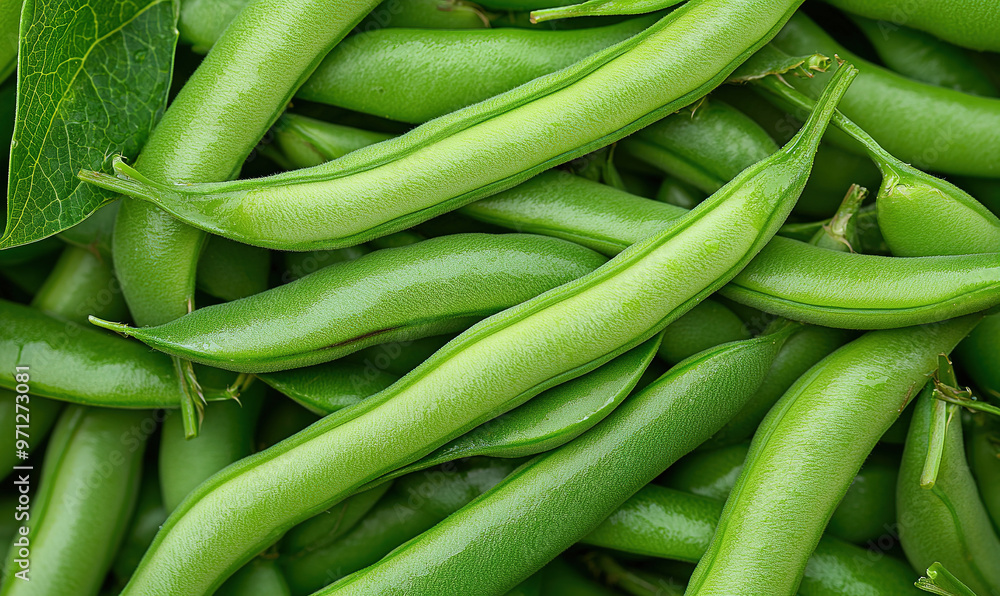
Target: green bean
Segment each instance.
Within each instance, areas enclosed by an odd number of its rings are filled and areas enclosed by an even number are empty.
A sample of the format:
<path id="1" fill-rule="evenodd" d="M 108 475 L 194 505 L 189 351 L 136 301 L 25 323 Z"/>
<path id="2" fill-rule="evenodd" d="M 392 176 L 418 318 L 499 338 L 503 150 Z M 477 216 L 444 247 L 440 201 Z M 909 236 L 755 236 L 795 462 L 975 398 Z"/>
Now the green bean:
<path id="1" fill-rule="evenodd" d="M 560 31 L 506 28 L 499 29 L 436 30 L 384 28 L 350 39 L 333 50 L 297 92 L 297 97 L 408 123 L 422 123 L 477 103 L 569 66 L 634 35 L 654 23 L 656 19 L 638 18 L 602 27 Z"/>
<path id="2" fill-rule="evenodd" d="M 720 291 L 723 296 L 735 301 L 773 314 L 808 323 L 851 329 L 883 329 L 936 322 L 986 309 L 996 305 L 1000 295 L 1000 253 L 930 257 L 898 258 L 836 252 L 778 237 L 766 247 L 752 264 Z"/>
<path id="3" fill-rule="evenodd" d="M 372 511 L 388 502 L 381 500 L 394 485 L 394 481 L 387 481 L 367 490 L 355 494 L 330 509 L 319 514 L 292 528 L 281 540 L 280 550 L 283 555 L 298 556 L 327 546 L 336 542 L 353 530 L 361 522 L 369 518 Z M 472 465 L 473 475 L 479 474 L 478 470 L 485 470 L 488 477 L 495 467 L 487 460 L 480 460 Z M 413 481 L 405 480 L 398 483 L 395 494 L 412 494 Z M 500 478 L 511 468 L 506 468 L 507 464 L 498 464 L 502 470 Z M 451 479 L 464 484 L 467 479 L 463 476 L 455 477 Z M 418 476 L 425 479 L 432 477 L 433 471 Z M 454 472 L 458 465 L 449 467 L 447 471 Z M 411 479 L 418 478 L 415 473 Z"/>
<path id="4" fill-rule="evenodd" d="M 347 362 L 362 364 L 369 370 L 383 371 L 399 377 L 403 376 L 432 355 L 452 339 L 455 335 L 443 335 L 402 342 L 392 342 L 362 349 L 346 357 L 342 361 Z"/>
<path id="5" fill-rule="evenodd" d="M 767 585 L 770 594 L 794 594 L 802 579 L 806 563 L 830 517 L 873 447 L 935 368 L 937 355 L 951 350 L 982 317 L 970 316 L 939 324 L 869 333 L 834 352 L 799 379 L 773 408 L 756 433 L 743 471 L 729 498 L 708 552 L 702 557 L 689 584 L 688 594 L 752 594 L 758 585 Z M 784 553 L 780 559 L 773 557 L 776 552 Z"/>
<path id="6" fill-rule="evenodd" d="M 351 261 L 331 266 L 291 283 L 235 302 L 205 307 L 159 327 L 134 328 L 95 319 L 94 323 L 136 338 L 161 351 L 193 361 L 239 372 L 270 372 L 330 361 L 371 345 L 461 331 L 477 321 L 586 274 L 606 261 L 593 251 L 564 241 L 540 236 L 467 234 L 435 238 L 400 248 L 380 250 Z"/>
<path id="7" fill-rule="evenodd" d="M 655 198 L 658 201 L 686 209 L 692 209 L 705 198 L 704 194 L 679 181 L 669 178 L 665 178 L 658 189 Z"/>
<path id="8" fill-rule="evenodd" d="M 915 30 L 879 22 L 862 17 L 854 17 L 854 21 L 873 45 L 881 60 L 893 70 L 915 80 L 977 95 L 996 97 L 999 91 L 984 75 L 965 51 L 931 35 Z"/>
<path id="9" fill-rule="evenodd" d="M 23 524 L 8 555 L 1 594 L 13 596 L 70 593 L 81 596 L 96 595 L 114 558 L 136 500 L 146 439 L 155 427 L 155 421 L 148 412 L 88 408 L 74 405 L 66 409 L 59 419 L 48 447 L 37 494 L 33 496 L 30 511 L 18 513 Z"/>
<path id="10" fill-rule="evenodd" d="M 365 244 L 327 251 L 293 252 L 284 253 L 284 264 L 285 270 L 281 277 L 281 283 L 288 283 L 333 264 L 348 261 L 352 261 L 372 251 Z"/>
<path id="11" fill-rule="evenodd" d="M 946 173 L 996 177 L 1000 170 L 1000 144 L 997 140 L 1000 128 L 1000 99 L 974 96 L 911 80 L 856 57 L 823 32 L 818 26 L 803 15 L 796 14 L 773 42 L 777 47 L 793 55 L 818 51 L 829 56 L 837 55 L 859 66 L 863 73 L 840 107 L 844 115 L 854 120 L 892 154 L 918 167 Z M 829 74 L 819 73 L 812 79 L 788 79 L 791 84 L 811 95 L 821 89 Z"/>
<path id="12" fill-rule="evenodd" d="M 539 23 L 559 19 L 590 16 L 590 17 L 603 16 L 632 15 L 652 12 L 668 8 L 681 2 L 681 0 L 587 0 L 580 3 L 564 7 L 549 8 L 541 10 L 531 10 L 531 23 Z"/>
<path id="13" fill-rule="evenodd" d="M 360 129 L 329 123 L 290 113 L 285 113 L 274 127 L 274 141 L 285 157 L 297 168 L 315 166 L 340 157 L 363 147 L 389 139 L 394 135 L 383 133 L 371 132 Z"/>
<path id="14" fill-rule="evenodd" d="M 267 423 L 259 424 L 255 436 L 255 450 L 261 450 L 274 445 L 304 429 L 318 420 L 319 416 L 294 401 L 272 393 L 270 399 L 266 399 L 261 416 Z"/>
<path id="15" fill-rule="evenodd" d="M 808 176 L 812 155 L 837 101 L 855 73 L 845 68 L 799 135 L 784 148 L 746 170 L 670 228 L 635 245 L 596 271 L 483 321 L 459 336 L 393 386 L 349 409 L 330 416 L 276 446 L 234 464 L 201 485 L 169 518 L 123 594 L 201 594 L 212 591 L 224 578 L 300 520 L 339 501 L 364 484 L 413 461 L 480 424 L 515 407 L 548 388 L 588 372 L 649 339 L 736 274 L 781 225 Z M 196 554 L 190 547 L 192 539 L 203 546 Z M 249 494 L 243 487 L 252 482 L 259 489 Z M 188 573 L 176 574 L 176 565 L 185 565 Z M 301 492 L 295 488 L 306 485 L 316 488 Z M 296 466 L 284 465 L 289 457 L 296 460 Z"/>
<path id="16" fill-rule="evenodd" d="M 1000 424 L 988 414 L 978 413 L 972 415 L 966 447 L 970 465 L 978 486 L 981 499 L 994 524 L 994 528 L 1000 531 Z"/>
<path id="17" fill-rule="evenodd" d="M 725 501 L 741 472 L 749 449 L 749 442 L 743 442 L 716 449 L 695 451 L 689 454 L 670 467 L 659 482 L 663 485 L 673 489 L 719 501 Z"/>
<path id="18" fill-rule="evenodd" d="M 823 225 L 810 239 L 810 243 L 818 247 L 841 252 L 856 252 L 855 247 L 861 248 L 857 217 L 863 201 L 867 195 L 867 189 L 856 184 L 852 184 L 844 198 L 843 202 L 829 222 Z"/>
<path id="19" fill-rule="evenodd" d="M 908 560 L 916 569 L 924 569 L 938 560 L 978 594 L 991 594 L 1000 591 L 1000 542 L 978 493 L 965 458 L 962 429 L 958 411 L 947 416 L 943 450 L 936 481 L 930 489 L 921 486 L 921 474 L 927 457 L 934 409 L 950 405 L 933 397 L 933 386 L 929 384 L 918 400 L 907 438 L 897 488 L 898 527 L 901 544 Z"/>
<path id="20" fill-rule="evenodd" d="M 637 554 L 693 562 L 698 561 L 707 550 L 724 507 L 722 501 L 686 493 L 651 484 L 643 488 L 584 539 L 585 543 Z M 823 535 L 805 565 L 804 576 L 797 592 L 803 596 L 888 595 L 921 594 L 912 585 L 914 575 L 906 564 L 883 554 L 875 555 L 831 536 Z M 747 587 L 749 591 L 765 589 L 773 593 L 769 582 Z"/>
<path id="21" fill-rule="evenodd" d="M 199 259 L 197 270 L 197 287 L 212 296 L 227 301 L 233 301 L 265 291 L 268 287 L 268 278 L 270 271 L 270 252 L 262 249 L 241 244 L 218 237 L 210 237 Z"/>
<path id="22" fill-rule="evenodd" d="M 155 203 L 183 221 L 219 235 L 264 247 L 301 250 L 348 246 L 403 229 L 509 187 L 551 167 L 602 147 L 697 99 L 721 82 L 741 61 L 765 43 L 798 4 L 798 0 L 744 0 L 726 3 L 725 10 L 717 10 L 717 0 L 698 0 L 682 6 L 637 35 L 562 70 L 424 125 L 400 137 L 362 149 L 333 162 L 260 180 L 177 187 L 118 162 L 116 168 L 129 179 L 81 172 L 84 179 Z M 692 40 L 690 30 L 711 31 L 710 40 Z M 635 84 L 619 85 L 621 77 L 628 77 Z M 758 17 L 748 21 L 745 16 L 749 10 Z M 156 130 L 171 130 L 161 123 Z M 684 72 L 683 84 L 675 76 Z"/>
<path id="23" fill-rule="evenodd" d="M 686 110 L 652 125 L 624 139 L 620 144 L 622 151 L 706 193 L 713 193 L 747 167 L 777 150 L 777 145 L 765 131 L 751 119 L 738 110 L 720 101 L 710 99 L 694 106 L 689 114 Z"/>
<path id="24" fill-rule="evenodd" d="M 399 545 L 428 530 L 495 485 L 517 467 L 518 462 L 509 460 L 473 459 L 438 469 L 420 471 L 398 479 L 390 490 L 354 528 L 331 541 L 320 541 L 282 555 L 279 561 L 291 584 L 293 595 L 309 594 L 342 577 L 375 563 Z M 309 527 L 311 520 L 299 527 Z"/>
<path id="25" fill-rule="evenodd" d="M 627 401 L 592 430 L 570 443 L 524 464 L 479 499 L 373 565 L 316 594 L 323 595 L 410 593 L 426 595 L 465 593 L 501 593 L 534 572 L 572 544 L 587 535 L 628 498 L 677 459 L 711 435 L 749 397 L 765 375 L 776 352 L 793 328 L 787 327 L 773 334 L 714 347 L 683 362 Z M 516 567 L 504 563 L 513 560 L 520 562 Z"/>
<path id="26" fill-rule="evenodd" d="M 886 21 L 885 26 L 890 28 L 904 25 L 928 32 L 952 43 L 978 50 L 1000 51 L 1000 8 L 995 4 L 978 0 L 954 0 L 945 4 L 931 0 L 915 0 L 903 6 L 888 1 L 842 0 L 827 0 L 832 4 L 846 11 L 874 19 Z"/>
<path id="27" fill-rule="evenodd" d="M 706 300 L 668 326 L 664 334 L 658 353 L 667 363 L 675 364 L 697 353 L 716 345 L 749 338 L 750 334 L 741 319 L 727 307 L 714 300 Z"/>
<path id="28" fill-rule="evenodd" d="M 177 376 L 169 357 L 118 337 L 70 322 L 60 320 L 24 306 L 0 300 L 0 382 L 0 388 L 12 390 L 17 385 L 12 372 L 17 361 L 32 362 L 32 389 L 36 395 L 80 404 L 120 408 L 176 408 L 179 404 Z M 209 400 L 228 399 L 227 395 L 215 389 L 206 388 L 205 397 Z"/>

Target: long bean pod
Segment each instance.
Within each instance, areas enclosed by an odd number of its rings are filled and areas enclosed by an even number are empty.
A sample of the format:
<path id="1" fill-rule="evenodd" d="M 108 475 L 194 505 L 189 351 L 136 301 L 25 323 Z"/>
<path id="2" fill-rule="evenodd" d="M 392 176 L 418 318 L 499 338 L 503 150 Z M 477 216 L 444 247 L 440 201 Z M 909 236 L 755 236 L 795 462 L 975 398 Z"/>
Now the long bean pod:
<path id="1" fill-rule="evenodd" d="M 127 179 L 92 173 L 80 174 L 87 181 L 150 201 L 196 227 L 249 244 L 291 250 L 344 247 L 397 231 L 515 185 L 542 171 L 606 145 L 702 97 L 775 34 L 799 2 L 795 0 L 697 0 L 680 7 L 640 33 L 567 68 L 424 125 L 400 137 L 362 149 L 333 162 L 264 179 L 214 184 L 177 186 L 143 174 L 117 161 L 117 168 Z M 756 18 L 744 18 L 748 11 Z"/>
<path id="2" fill-rule="evenodd" d="M 845 68 L 799 134 L 781 150 L 748 169 L 667 230 L 638 243 L 594 272 L 485 320 L 456 338 L 394 385 L 358 405 L 328 417 L 282 443 L 232 465 L 201 485 L 169 518 L 124 592 L 125 596 L 182 593 L 193 595 L 210 593 L 230 574 L 297 522 L 333 504 L 371 480 L 414 461 L 483 422 L 517 406 L 546 389 L 587 372 L 647 340 L 735 275 L 779 228 L 808 178 L 812 157 L 837 101 L 856 73 Z M 242 489 L 248 481 L 261 483 L 253 495 Z M 189 546 L 193 539 L 204 547 L 193 553 Z M 175 574 L 177 564 L 185 565 L 189 573 Z M 304 485 L 320 488 L 303 492 L 295 488 Z M 284 464 L 293 457 L 295 466 Z"/>
<path id="3" fill-rule="evenodd" d="M 133 328 L 94 319 L 96 324 L 139 339 L 159 350 L 197 362 L 239 372 L 270 372 L 330 361 L 374 344 L 404 341 L 461 331 L 477 321 L 593 271 L 606 259 L 584 247 L 553 238 L 516 234 L 458 234 L 427 240 L 407 246 L 376 251 L 351 261 L 330 266 L 293 282 L 234 302 L 203 308 L 161 326 Z"/>

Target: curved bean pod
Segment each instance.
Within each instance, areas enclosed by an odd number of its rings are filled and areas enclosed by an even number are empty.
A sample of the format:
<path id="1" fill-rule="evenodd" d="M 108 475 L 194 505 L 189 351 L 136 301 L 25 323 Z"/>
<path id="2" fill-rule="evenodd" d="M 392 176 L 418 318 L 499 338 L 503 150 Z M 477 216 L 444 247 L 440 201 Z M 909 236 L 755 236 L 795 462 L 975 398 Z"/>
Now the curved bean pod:
<path id="1" fill-rule="evenodd" d="M 659 557 L 695 563 L 707 551 L 724 506 L 722 501 L 669 489 L 652 484 L 643 488 L 584 539 L 584 543 L 642 555 Z M 917 596 L 922 593 L 913 586 L 915 575 L 907 565 L 891 557 L 882 556 L 874 562 L 865 550 L 830 536 L 823 535 L 805 566 L 803 579 L 798 591 L 801 596 Z"/>
<path id="2" fill-rule="evenodd" d="M 707 193 L 713 193 L 747 167 L 776 151 L 778 147 L 765 130 L 745 114 L 721 101 L 709 99 L 696 105 L 689 115 L 686 110 L 651 125 L 624 139 L 619 146 L 623 152 Z"/>
<path id="3" fill-rule="evenodd" d="M 730 495 L 712 543 L 693 574 L 687 594 L 753 594 L 759 585 L 767 585 L 770 593 L 794 595 L 802 579 L 806 562 L 828 521 L 868 454 L 936 367 L 938 354 L 948 352 L 979 322 L 980 316 L 970 316 L 938 324 L 868 333 L 834 352 L 799 379 L 773 408 L 756 433 L 743 471 Z M 775 559 L 774 552 L 784 553 L 780 559 Z"/>
<path id="4" fill-rule="evenodd" d="M 332 51 L 297 92 L 296 97 L 404 122 L 422 123 L 499 95 L 534 79 L 557 71 L 635 35 L 654 23 L 656 19 L 638 18 L 607 26 L 573 30 L 536 30 L 509 28 L 499 29 L 437 30 L 384 28 L 347 40 Z"/>
<path id="5" fill-rule="evenodd" d="M 486 317 L 589 273 L 606 261 L 603 257 L 583 247 L 553 238 L 525 235 L 462 234 L 435 238 L 400 248 L 379 250 L 352 261 L 330 266 L 293 282 L 241 300 L 203 308 L 161 326 L 135 328 L 95 319 L 93 323 L 138 339 L 166 353 L 220 368 L 242 372 L 272 372 L 330 361 L 371 345 L 457 332 Z"/>
<path id="6" fill-rule="evenodd" d="M 743 321 L 730 309 L 716 301 L 710 299 L 704 301 L 666 328 L 658 352 L 659 356 L 668 364 L 675 364 L 697 353 L 716 345 L 750 338 L 750 333 Z"/>
<path id="7" fill-rule="evenodd" d="M 931 33 L 936 36 L 956 44 L 978 50 L 1000 51 L 1000 6 L 985 0 L 953 0 L 943 3 L 932 0 L 912 0 L 903 6 L 884 0 L 826 0 L 830 3 L 846 11 L 874 19 L 888 21 L 891 26 L 904 25 Z"/>
<path id="8" fill-rule="evenodd" d="M 250 296 L 267 290 L 271 256 L 270 252 L 259 248 L 237 243 L 220 237 L 209 237 L 198 262 L 196 278 L 198 288 L 210 295 L 225 301 L 231 301 Z"/>
<path id="9" fill-rule="evenodd" d="M 134 512 L 123 537 L 121 546 L 112 565 L 112 572 L 116 580 L 123 586 L 139 564 L 143 552 L 147 549 L 168 514 L 162 503 L 156 471 L 147 467 L 143 472 Z"/>
<path id="10" fill-rule="evenodd" d="M 843 114 L 856 122 L 892 154 L 921 168 L 952 174 L 996 177 L 1000 171 L 1000 99 L 974 96 L 908 79 L 857 57 L 829 36 L 817 25 L 802 14 L 796 14 L 772 43 L 791 55 L 818 52 L 828 56 L 836 55 L 857 65 L 863 71 L 840 107 Z M 818 73 L 812 79 L 790 78 L 789 83 L 813 97 L 821 88 L 830 73 Z"/>
<path id="11" fill-rule="evenodd" d="M 992 594 L 1000 592 L 1000 542 L 978 493 L 965 458 L 961 416 L 948 416 L 943 451 L 936 481 L 932 488 L 922 488 L 920 478 L 928 452 L 934 407 L 936 400 L 930 387 L 918 398 L 907 438 L 896 492 L 900 541 L 908 560 L 916 569 L 925 569 L 938 560 L 978 594 Z"/>
<path id="12" fill-rule="evenodd" d="M 884 63 L 897 72 L 915 80 L 981 96 L 998 96 L 998 90 L 975 65 L 965 51 L 929 34 L 903 27 L 887 26 L 883 23 L 862 17 L 854 17 L 854 22 L 858 24 Z"/>
<path id="13" fill-rule="evenodd" d="M 216 596 L 288 596 L 292 594 L 287 580 L 282 571 L 275 561 L 262 557 L 258 557 L 241 569 L 216 592 Z"/>
<path id="14" fill-rule="evenodd" d="M 773 36 L 800 0 L 697 0 L 684 5 L 640 33 L 567 68 L 470 107 L 432 121 L 400 137 L 359 150 L 328 164 L 253 181 L 179 186 L 156 181 L 117 161 L 117 169 L 129 179 L 81 172 L 82 179 L 153 202 L 180 219 L 205 230 L 249 244 L 293 250 L 343 247 L 397 231 L 515 185 L 549 168 L 609 144 L 699 98 L 723 81 L 733 69 Z M 678 82 L 677 73 L 684 73 L 684 83 Z M 702 32 L 706 37 L 692 36 L 692 31 Z"/>
<path id="15" fill-rule="evenodd" d="M 29 530 L 19 530 L 18 539 L 30 534 L 30 546 L 19 546 L 16 539 L 8 558 L 1 594 L 8 596 L 46 595 L 70 592 L 82 596 L 96 596 L 111 564 L 123 535 L 138 493 L 145 442 L 155 425 L 150 412 L 100 409 L 72 406 L 64 411 L 50 440 L 39 488 L 27 517 L 22 518 Z M 28 582 L 13 575 L 27 568 Z M 146 419 L 154 424 L 150 429 L 142 429 Z"/>
<path id="16" fill-rule="evenodd" d="M 122 595 L 205 594 L 297 522 L 343 499 L 362 485 L 417 459 L 478 425 L 517 406 L 546 389 L 590 371 L 652 337 L 735 275 L 780 226 L 806 181 L 814 153 L 836 103 L 855 73 L 845 68 L 800 133 L 786 147 L 747 170 L 668 229 L 637 244 L 592 273 L 480 322 L 444 347 L 393 386 L 351 408 L 328 417 L 274 447 L 233 464 L 199 487 L 169 518 Z M 261 484 L 251 495 L 244 488 L 247 481 Z M 203 546 L 196 553 L 189 547 L 192 539 Z M 178 564 L 186 566 L 188 573 L 176 574 Z M 296 466 L 284 465 L 287 457 L 295 458 Z M 308 491 L 295 490 L 304 485 L 315 487 Z M 579 346 L 567 353 L 566 345 Z"/>
<path id="17" fill-rule="evenodd" d="M 773 334 L 715 347 L 685 361 L 630 398 L 594 429 L 559 449 L 538 457 L 516 470 L 480 498 L 372 566 L 349 576 L 315 596 L 359 594 L 371 595 L 403 592 L 431 596 L 460 593 L 501 593 L 520 582 L 591 531 L 628 498 L 677 459 L 713 433 L 748 398 L 765 375 L 776 352 L 791 330 L 791 326 Z M 512 560 L 520 561 L 516 567 L 505 563 Z"/>
<path id="18" fill-rule="evenodd" d="M 296 168 L 311 167 L 340 157 L 363 147 L 392 138 L 390 134 L 373 132 L 326 122 L 291 113 L 285 113 L 273 128 L 275 143 L 282 153 Z"/>

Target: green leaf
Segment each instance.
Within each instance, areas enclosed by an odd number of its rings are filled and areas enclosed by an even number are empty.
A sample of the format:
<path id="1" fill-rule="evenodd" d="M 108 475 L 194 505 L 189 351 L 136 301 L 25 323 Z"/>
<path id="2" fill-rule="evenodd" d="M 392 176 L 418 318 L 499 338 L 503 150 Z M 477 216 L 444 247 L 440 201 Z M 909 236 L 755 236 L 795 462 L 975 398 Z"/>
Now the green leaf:
<path id="1" fill-rule="evenodd" d="M 17 60 L 18 38 L 18 27 L 21 10 L 22 0 L 0 0 L 0 82 L 4 81 L 15 69 Z"/>
<path id="2" fill-rule="evenodd" d="M 82 169 L 105 169 L 113 155 L 136 156 L 164 109 L 172 71 L 179 6 L 176 0 L 25 0 L 22 14 L 19 68 L 17 75 L 19 100 L 12 144 L 8 188 L 7 223 L 0 248 L 36 241 L 78 224 L 102 205 L 116 198 L 114 194 L 80 182 L 76 174 Z"/>

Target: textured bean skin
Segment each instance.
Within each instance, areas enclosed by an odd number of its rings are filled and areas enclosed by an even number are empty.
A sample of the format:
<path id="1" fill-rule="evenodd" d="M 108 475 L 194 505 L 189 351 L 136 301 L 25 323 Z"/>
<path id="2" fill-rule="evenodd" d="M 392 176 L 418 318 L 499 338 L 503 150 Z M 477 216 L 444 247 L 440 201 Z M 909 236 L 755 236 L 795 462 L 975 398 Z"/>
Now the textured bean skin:
<path id="1" fill-rule="evenodd" d="M 210 593 L 222 580 L 297 522 L 337 502 L 367 482 L 422 457 L 434 449 L 557 384 L 584 374 L 652 337 L 738 272 L 780 227 L 807 179 L 812 157 L 839 96 L 850 82 L 853 73 L 846 68 L 801 133 L 780 151 L 748 169 L 667 230 L 638 243 L 592 273 L 484 320 L 455 339 L 393 386 L 354 407 L 328 417 L 274 447 L 233 464 L 199 487 L 169 518 L 123 594 L 149 596 L 179 592 L 192 595 Z M 204 546 L 196 553 L 189 548 L 192 540 Z M 175 574 L 178 564 L 187 567 L 187 574 Z"/>
<path id="2" fill-rule="evenodd" d="M 324 595 L 413 593 L 431 596 L 460 593 L 499 594 L 517 584 L 575 542 L 587 535 L 623 502 L 672 463 L 711 434 L 748 398 L 763 378 L 789 328 L 778 333 L 712 348 L 677 366 L 630 399 L 594 429 L 564 447 L 540 456 L 518 469 L 483 496 L 379 562 L 316 594 Z"/>
<path id="3" fill-rule="evenodd" d="M 936 368 L 938 354 L 948 352 L 979 322 L 980 316 L 970 316 L 939 324 L 869 333 L 839 349 L 811 369 L 794 384 L 770 412 L 755 435 L 745 466 L 731 494 L 709 549 L 697 566 L 686 594 L 753 594 L 758 585 L 768 585 L 770 594 L 794 594 L 802 579 L 807 559 L 820 538 L 827 521 L 875 444 Z"/>
<path id="4" fill-rule="evenodd" d="M 924 391 L 917 402 L 907 438 L 896 492 L 900 541 L 908 560 L 916 569 L 924 569 L 938 560 L 977 594 L 1000 594 L 1000 541 L 978 493 L 965 456 L 962 427 L 959 415 L 950 418 L 944 440 L 944 448 L 936 482 L 932 489 L 921 488 L 920 478 L 927 452 L 932 422 L 932 411 L 935 400 L 929 391 Z"/>
<path id="5" fill-rule="evenodd" d="M 994 97 L 998 95 L 998 90 L 975 65 L 965 51 L 931 35 L 903 27 L 886 27 L 879 22 L 861 17 L 854 17 L 855 21 L 875 48 L 882 61 L 896 72 L 917 80 L 967 93 Z"/>
<path id="6" fill-rule="evenodd" d="M 745 168 L 776 151 L 778 147 L 765 130 L 743 113 L 723 102 L 711 99 L 697 105 L 691 115 L 686 110 L 673 117 L 666 118 L 645 128 L 621 142 L 621 150 L 707 193 L 714 192 Z"/>
<path id="7" fill-rule="evenodd" d="M 236 300 L 265 291 L 268 287 L 268 276 L 270 272 L 270 252 L 259 248 L 237 243 L 218 237 L 210 237 L 199 260 L 196 275 L 198 288 L 212 296 L 227 301 Z"/>
<path id="8" fill-rule="evenodd" d="M 142 408 L 177 407 L 180 399 L 175 371 L 168 357 L 118 337 L 51 317 L 30 308 L 0 300 L 0 360 L 3 364 L 0 374 L 0 387 L 13 390 L 15 386 L 14 369 L 17 362 L 32 362 L 32 390 L 37 395 L 81 404 L 111 407 Z"/>
<path id="9" fill-rule="evenodd" d="M 696 563 L 708 548 L 724 506 L 722 501 L 649 484 L 643 488 L 584 539 L 585 543 L 641 555 L 660 557 Z M 908 566 L 891 557 L 883 557 L 873 563 L 865 550 L 830 536 L 822 536 L 806 565 L 803 580 L 798 591 L 802 596 L 917 596 L 922 593 L 912 585 L 915 576 Z"/>
<path id="10" fill-rule="evenodd" d="M 426 531 L 501 481 L 521 462 L 475 458 L 446 468 L 421 471 L 398 479 L 390 490 L 354 528 L 334 540 L 316 542 L 299 552 L 281 556 L 280 563 L 291 583 L 292 591 L 296 596 L 310 594 L 332 582 L 376 562 L 398 546 Z M 311 524 L 311 519 L 298 528 Z"/>
<path id="11" fill-rule="evenodd" d="M 15 596 L 45 595 L 71 593 L 82 596 L 96 596 L 111 564 L 123 535 L 138 493 L 145 440 L 148 434 L 139 429 L 144 420 L 152 418 L 150 412 L 89 408 L 74 405 L 64 410 L 50 441 L 37 494 L 33 496 L 30 517 L 26 522 L 30 530 L 30 581 L 14 578 L 13 574 L 22 568 L 14 561 L 18 549 L 10 552 L 0 594 Z"/>
<path id="12" fill-rule="evenodd" d="M 604 27 L 560 31 L 515 29 L 437 30 L 383 28 L 348 40 L 333 50 L 298 91 L 297 97 L 409 123 L 421 123 L 477 103 L 575 63 L 598 51 L 628 38 L 656 21 L 649 18 L 639 18 Z"/>
<path id="13" fill-rule="evenodd" d="M 335 264 L 288 284 L 236 301 L 200 309 L 169 323 L 154 328 L 123 328 L 118 325 L 107 325 L 139 339 L 157 349 L 193 361 L 240 372 L 268 372 L 311 365 L 332 360 L 371 345 L 461 331 L 477 321 L 593 271 L 606 261 L 603 257 L 583 247 L 557 239 L 527 235 L 461 234 L 432 239 L 399 248 L 376 251 L 349 262 Z"/>
<path id="14" fill-rule="evenodd" d="M 684 5 L 638 35 L 559 72 L 539 78 L 512 91 L 435 120 L 397 138 L 368 147 L 330 163 L 260 180 L 178 187 L 153 176 L 143 182 L 96 174 L 81 174 L 86 180 L 154 202 L 185 222 L 248 244 L 290 250 L 344 247 L 404 229 L 439 214 L 510 187 L 542 171 L 606 145 L 703 96 L 776 32 L 800 0 L 700 0 Z M 119 171 L 145 177 L 118 163 Z"/>
<path id="15" fill-rule="evenodd" d="M 274 127 L 275 143 L 295 168 L 310 167 L 338 158 L 360 148 L 391 138 L 393 135 L 368 131 L 330 123 L 286 112 Z"/>
<path id="16" fill-rule="evenodd" d="M 775 44 L 784 51 L 793 55 L 817 52 L 830 56 L 835 54 L 857 65 L 862 73 L 840 107 L 844 115 L 857 123 L 893 155 L 920 168 L 952 174 L 996 177 L 1000 171 L 1000 99 L 974 96 L 908 79 L 857 57 L 823 32 L 817 25 L 801 14 L 796 14 L 775 39 Z M 829 75 L 820 72 L 811 79 L 794 77 L 788 82 L 813 97 Z"/>
<path id="17" fill-rule="evenodd" d="M 832 4 L 846 11 L 868 17 L 919 29 L 956 44 L 978 50 L 1000 51 L 1000 6 L 988 0 L 951 0 L 947 2 L 937 2 L 933 0 L 914 0 L 901 5 L 885 0 L 874 1 L 866 0 L 826 0 Z"/>

